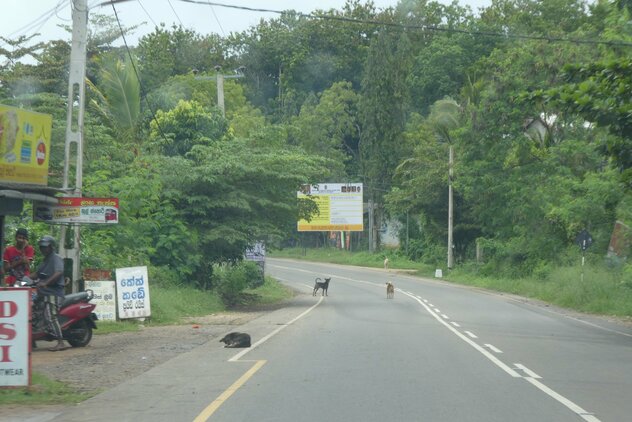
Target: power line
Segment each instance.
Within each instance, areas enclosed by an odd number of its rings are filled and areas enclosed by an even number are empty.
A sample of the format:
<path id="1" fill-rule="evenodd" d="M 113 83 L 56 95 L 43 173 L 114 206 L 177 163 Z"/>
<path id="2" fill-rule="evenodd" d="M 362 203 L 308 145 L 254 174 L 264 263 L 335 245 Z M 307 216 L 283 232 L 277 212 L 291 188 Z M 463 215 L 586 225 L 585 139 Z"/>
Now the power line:
<path id="1" fill-rule="evenodd" d="M 220 29 L 224 37 L 226 36 L 222 26 L 218 18 L 212 5 L 207 1 L 207 2 L 211 8 L 211 10 Z"/>
<path id="2" fill-rule="evenodd" d="M 154 20 L 152 18 L 143 5 L 141 1 L 142 0 L 137 0 L 139 4 L 152 23 L 154 24 L 154 27 L 156 27 L 158 26 Z"/>
<path id="3" fill-rule="evenodd" d="M 129 47 L 127 43 L 125 35 L 115 7 L 115 2 L 110 2 L 115 15 L 124 44 L 127 53 L 134 72 L 136 76 L 140 86 L 141 92 L 143 92 L 142 82 L 135 63 L 133 56 Z M 155 121 L 162 138 L 167 141 L 166 137 L 159 122 L 156 117 L 155 112 L 146 96 L 145 100 L 150 111 L 152 116 L 152 120 Z"/>
<path id="4" fill-rule="evenodd" d="M 184 26 L 181 20 L 175 10 L 173 6 L 172 5 L 170 0 L 167 0 L 167 4 L 168 3 L 170 7 L 177 19 L 180 23 L 180 24 L 183 28 Z"/>
<path id="5" fill-rule="evenodd" d="M 624 47 L 632 47 L 632 42 L 628 42 L 620 40 L 601 40 L 560 37 L 541 35 L 526 35 L 487 31 L 478 31 L 450 28 L 445 28 L 429 25 L 417 25 L 361 19 L 349 18 L 341 16 L 323 15 L 308 14 L 291 10 L 282 11 L 276 10 L 232 5 L 207 1 L 203 2 L 200 0 L 179 0 L 188 3 L 237 9 L 242 10 L 267 13 L 272 13 L 281 15 L 290 12 L 304 18 L 356 23 L 397 28 L 401 29 L 416 30 L 450 33 L 459 33 L 468 35 L 531 40 L 536 40 L 552 42 L 562 42 L 579 44 L 602 45 Z M 111 0 L 111 2 L 122 2 L 130 0 Z"/>
<path id="6" fill-rule="evenodd" d="M 47 22 L 55 15 L 62 6 L 63 3 L 67 3 L 69 0 L 60 0 L 54 7 L 45 12 L 37 18 L 20 28 L 9 34 L 8 34 L 7 38 L 12 38 L 18 35 L 23 35 L 35 28 L 37 28 L 36 32 Z M 6 45 L 9 44 L 5 41 L 1 41 L 0 45 Z"/>

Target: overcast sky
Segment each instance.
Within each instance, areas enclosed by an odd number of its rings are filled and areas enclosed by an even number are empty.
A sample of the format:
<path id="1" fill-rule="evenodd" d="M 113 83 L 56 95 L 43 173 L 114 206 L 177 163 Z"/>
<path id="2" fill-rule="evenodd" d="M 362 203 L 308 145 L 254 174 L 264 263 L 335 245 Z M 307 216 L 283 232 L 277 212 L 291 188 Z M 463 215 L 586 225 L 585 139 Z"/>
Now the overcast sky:
<path id="1" fill-rule="evenodd" d="M 225 36 L 232 32 L 243 31 L 256 24 L 262 19 L 277 18 L 279 14 L 250 11 L 205 4 L 207 0 L 194 0 L 201 4 L 186 3 L 180 0 L 130 0 L 116 5 L 116 10 L 123 25 L 128 27 L 145 22 L 128 41 L 132 45 L 136 45 L 140 37 L 151 32 L 157 24 L 166 23 L 169 28 L 174 23 L 194 30 L 201 34 L 215 33 Z M 0 0 L 3 9 L 0 15 L 0 35 L 5 38 L 14 39 L 21 35 L 42 34 L 37 40 L 70 39 L 70 35 L 57 25 L 71 25 L 71 0 Z M 339 9 L 345 4 L 345 0 L 208 0 L 215 3 L 261 9 L 281 11 L 291 9 L 308 14 L 316 9 Z M 91 15 L 95 13 L 114 16 L 114 12 L 111 5 L 99 6 L 105 0 L 87 0 Z M 475 11 L 479 8 L 490 4 L 490 0 L 458 0 L 462 4 L 468 4 Z M 398 0 L 372 0 L 376 7 L 380 9 L 396 5 Z M 438 0 L 446 5 L 451 0 Z M 0 46 L 7 46 L 1 39 Z"/>

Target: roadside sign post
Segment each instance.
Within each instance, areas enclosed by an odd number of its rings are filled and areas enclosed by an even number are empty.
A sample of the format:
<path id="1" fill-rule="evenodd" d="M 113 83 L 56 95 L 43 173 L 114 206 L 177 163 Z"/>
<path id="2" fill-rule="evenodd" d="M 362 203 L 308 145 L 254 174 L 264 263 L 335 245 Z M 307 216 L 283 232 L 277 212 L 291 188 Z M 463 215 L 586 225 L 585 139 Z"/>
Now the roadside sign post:
<path id="1" fill-rule="evenodd" d="M 30 325 L 31 313 L 31 288 L 2 288 L 0 292 L 0 388 L 27 386 L 31 384 L 31 329 Z"/>
<path id="2" fill-rule="evenodd" d="M 584 270 L 583 270 L 585 262 L 585 257 L 584 252 L 585 254 L 586 249 L 592 245 L 593 241 L 592 237 L 588 231 L 584 229 L 577 235 L 575 241 L 578 245 L 582 251 L 581 266 L 581 270 L 580 281 L 583 282 L 584 276 Z"/>

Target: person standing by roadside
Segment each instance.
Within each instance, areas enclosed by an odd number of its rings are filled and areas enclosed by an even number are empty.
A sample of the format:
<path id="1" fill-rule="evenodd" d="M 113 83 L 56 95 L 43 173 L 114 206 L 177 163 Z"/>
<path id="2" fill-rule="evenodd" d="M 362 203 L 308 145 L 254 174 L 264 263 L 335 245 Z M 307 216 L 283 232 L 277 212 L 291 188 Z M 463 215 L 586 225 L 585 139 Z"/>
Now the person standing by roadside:
<path id="1" fill-rule="evenodd" d="M 23 277 L 30 275 L 30 270 L 34 255 L 34 250 L 32 246 L 28 244 L 28 231 L 24 228 L 18 228 L 16 232 L 15 241 L 15 245 L 6 247 L 3 256 L 3 266 L 6 276 L 5 280 L 6 286 L 13 286 L 22 281 Z"/>
<path id="2" fill-rule="evenodd" d="M 43 261 L 36 271 L 38 292 L 44 301 L 44 317 L 53 336 L 57 341 L 57 345 L 47 350 L 51 351 L 60 351 L 66 349 L 60 324 L 58 320 L 58 313 L 64 297 L 63 259 L 54 251 L 55 241 L 51 236 L 43 236 L 38 242 L 39 248 L 44 258 Z"/>

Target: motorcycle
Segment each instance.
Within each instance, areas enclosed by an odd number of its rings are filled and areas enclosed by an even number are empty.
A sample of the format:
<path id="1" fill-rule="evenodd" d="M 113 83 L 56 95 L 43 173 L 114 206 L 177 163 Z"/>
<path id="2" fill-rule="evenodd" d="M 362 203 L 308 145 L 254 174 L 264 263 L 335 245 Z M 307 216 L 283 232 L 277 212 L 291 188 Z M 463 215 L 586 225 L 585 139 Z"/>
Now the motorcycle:
<path id="1" fill-rule="evenodd" d="M 93 329 L 97 329 L 96 322 L 98 319 L 94 311 L 96 304 L 90 303 L 94 295 L 90 289 L 86 291 L 70 294 L 65 296 L 58 314 L 58 320 L 62 330 L 63 338 L 73 347 L 85 347 L 91 340 L 93 333 Z M 37 340 L 53 341 L 55 339 L 50 332 L 44 317 L 44 300 L 37 292 L 36 283 L 26 275 L 19 285 L 31 288 L 33 297 L 32 304 L 32 344 L 34 348 Z"/>

